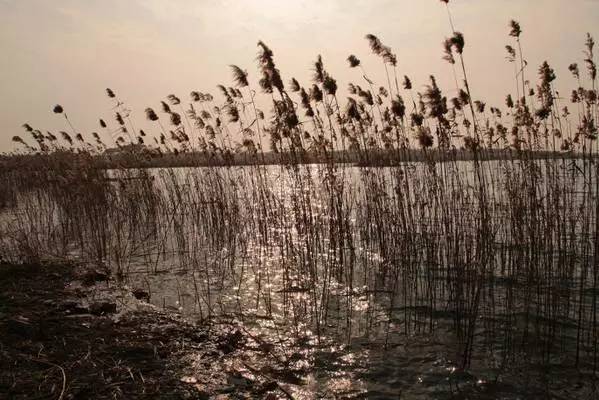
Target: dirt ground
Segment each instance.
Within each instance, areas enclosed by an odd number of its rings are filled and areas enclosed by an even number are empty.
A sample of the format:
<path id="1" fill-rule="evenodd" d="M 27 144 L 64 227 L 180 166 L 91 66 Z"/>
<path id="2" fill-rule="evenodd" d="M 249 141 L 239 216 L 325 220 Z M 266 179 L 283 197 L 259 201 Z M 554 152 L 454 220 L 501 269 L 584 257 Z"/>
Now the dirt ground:
<path id="1" fill-rule="evenodd" d="M 197 325 L 151 307 L 125 307 L 124 302 L 113 295 L 100 300 L 92 294 L 95 287 L 110 287 L 110 282 L 102 282 L 106 277 L 101 274 L 80 271 L 78 267 L 61 265 L 0 265 L 0 399 L 181 399 L 292 398 L 281 381 L 239 365 L 239 361 L 247 358 L 249 350 L 259 358 L 268 359 L 269 353 L 261 354 L 259 343 L 248 347 L 251 339 L 233 326 L 215 328 L 210 324 Z M 143 304 L 143 292 L 131 295 L 128 301 Z"/>

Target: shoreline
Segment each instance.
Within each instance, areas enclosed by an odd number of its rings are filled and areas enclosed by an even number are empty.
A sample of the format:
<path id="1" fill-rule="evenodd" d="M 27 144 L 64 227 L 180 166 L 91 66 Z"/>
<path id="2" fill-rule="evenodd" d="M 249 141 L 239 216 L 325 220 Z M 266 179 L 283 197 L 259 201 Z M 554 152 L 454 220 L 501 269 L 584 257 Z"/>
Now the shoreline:
<path id="1" fill-rule="evenodd" d="M 470 162 L 476 160 L 480 162 L 495 161 L 595 159 L 597 154 L 552 151 L 534 151 L 507 149 L 483 149 L 476 151 L 451 149 L 447 150 L 432 149 L 428 150 L 413 149 L 348 152 L 339 151 L 327 154 L 310 152 L 300 153 L 274 153 L 270 152 L 253 154 L 241 153 L 233 154 L 182 152 L 177 154 L 169 153 L 154 153 L 149 147 L 138 151 L 123 150 L 112 154 L 92 155 L 88 153 L 77 153 L 70 151 L 59 151 L 51 153 L 41 153 L 0 157 L 0 171 L 8 171 L 24 168 L 31 170 L 43 170 L 49 167 L 82 167 L 108 170 L 113 169 L 183 168 L 206 167 L 262 166 L 278 165 L 331 164 L 341 165 L 350 164 L 357 167 L 389 167 L 407 163 L 434 162 Z"/>
<path id="2" fill-rule="evenodd" d="M 0 392 L 12 399 L 44 398 L 65 399 L 73 398 L 120 399 L 153 398 L 192 399 L 226 399 L 233 395 L 243 398 L 290 398 L 289 392 L 282 383 L 256 371 L 252 372 L 235 365 L 235 359 L 251 352 L 261 353 L 247 345 L 253 340 L 235 323 L 218 325 L 211 323 L 193 324 L 176 315 L 162 312 L 132 295 L 128 296 L 110 280 L 101 279 L 72 265 L 14 265 L 0 264 Z M 254 357 L 271 358 L 268 354 L 261 354 Z"/>

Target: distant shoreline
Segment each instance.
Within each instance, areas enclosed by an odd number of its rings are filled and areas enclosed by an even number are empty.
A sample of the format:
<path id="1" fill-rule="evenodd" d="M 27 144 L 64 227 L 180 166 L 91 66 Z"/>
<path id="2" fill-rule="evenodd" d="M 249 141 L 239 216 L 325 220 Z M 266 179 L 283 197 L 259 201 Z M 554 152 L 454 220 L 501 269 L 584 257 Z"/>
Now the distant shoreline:
<path id="1" fill-rule="evenodd" d="M 328 154 L 307 152 L 301 153 L 275 153 L 271 152 L 251 154 L 246 153 L 230 154 L 217 153 L 213 154 L 194 152 L 174 154 L 170 153 L 156 153 L 146 149 L 137 152 L 122 151 L 109 154 L 93 155 L 68 151 L 43 154 L 36 154 L 5 156 L 0 157 L 0 169 L 9 170 L 28 167 L 34 169 L 47 167 L 48 162 L 68 165 L 73 163 L 105 169 L 134 168 L 218 167 L 229 166 L 274 165 L 319 164 L 353 164 L 359 167 L 388 167 L 407 162 L 487 161 L 508 160 L 576 159 L 586 157 L 593 158 L 597 156 L 575 152 L 531 151 L 509 149 L 505 150 L 485 149 L 474 152 L 470 150 L 441 150 L 437 149 L 425 150 L 413 149 L 391 150 L 374 150 L 366 152 L 337 151 Z"/>

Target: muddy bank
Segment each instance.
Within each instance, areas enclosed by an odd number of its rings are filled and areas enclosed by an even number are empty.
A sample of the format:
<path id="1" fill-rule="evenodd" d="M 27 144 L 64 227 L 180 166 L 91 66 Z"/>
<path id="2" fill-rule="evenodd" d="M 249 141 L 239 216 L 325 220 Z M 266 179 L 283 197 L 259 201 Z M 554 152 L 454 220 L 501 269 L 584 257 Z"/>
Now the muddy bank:
<path id="1" fill-rule="evenodd" d="M 166 313 L 144 302 L 144 291 L 119 286 L 101 273 L 90 273 L 78 267 L 61 265 L 0 265 L 0 398 L 21 399 L 131 399 L 164 398 L 170 399 L 291 398 L 284 381 L 297 379 L 289 375 L 268 346 L 263 346 L 235 323 L 193 323 L 171 313 Z M 262 364 L 253 366 L 248 360 L 261 360 Z"/>

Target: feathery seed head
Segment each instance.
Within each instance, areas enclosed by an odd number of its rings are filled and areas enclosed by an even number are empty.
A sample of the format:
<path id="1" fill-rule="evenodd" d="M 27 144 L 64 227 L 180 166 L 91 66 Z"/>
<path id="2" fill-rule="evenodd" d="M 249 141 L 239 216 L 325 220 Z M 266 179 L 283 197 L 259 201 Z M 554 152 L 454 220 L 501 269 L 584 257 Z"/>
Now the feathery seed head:
<path id="1" fill-rule="evenodd" d="M 350 68 L 354 68 L 359 66 L 360 65 L 360 61 L 356 56 L 352 54 L 353 55 L 348 56 L 347 61 L 349 62 Z"/>
<path id="2" fill-rule="evenodd" d="M 151 121 L 156 121 L 160 118 L 158 116 L 152 108 L 146 108 L 145 110 L 146 118 Z"/>
<path id="3" fill-rule="evenodd" d="M 233 78 L 234 82 L 240 87 L 247 87 L 249 84 L 247 71 L 242 70 L 241 68 L 235 65 L 230 65 L 231 70 L 232 68 Z"/>
<path id="4" fill-rule="evenodd" d="M 298 81 L 295 78 L 291 78 L 290 83 L 290 90 L 293 92 L 297 92 L 300 90 L 300 86 Z"/>
<path id="5" fill-rule="evenodd" d="M 383 50 L 383 45 L 381 41 L 375 35 L 371 34 L 367 34 L 365 37 L 369 43 L 369 45 L 373 53 L 377 55 L 381 55 L 384 49 Z"/>
<path id="6" fill-rule="evenodd" d="M 580 77 L 578 65 L 579 64 L 573 63 L 571 64 L 570 64 L 568 68 L 575 78 L 577 79 Z"/>
<path id="7" fill-rule="evenodd" d="M 168 101 L 174 106 L 180 104 L 180 99 L 176 96 L 173 94 L 171 94 L 167 96 Z"/>
<path id="8" fill-rule="evenodd" d="M 453 47 L 458 54 L 462 54 L 465 46 L 465 42 L 464 35 L 460 32 L 455 32 L 453 37 L 451 38 L 451 42 Z"/>
<path id="9" fill-rule="evenodd" d="M 336 80 L 331 77 L 330 75 L 326 74 L 323 84 L 323 88 L 326 93 L 330 95 L 335 95 L 337 90 L 337 85 Z"/>
<path id="10" fill-rule="evenodd" d="M 200 92 L 196 91 L 192 91 L 190 94 L 190 96 L 193 102 L 199 102 L 201 100 L 202 96 Z"/>
<path id="11" fill-rule="evenodd" d="M 315 101 L 315 102 L 319 102 L 323 100 L 323 94 L 319 87 L 315 84 L 314 83 L 311 89 L 310 94 L 311 99 Z"/>
<path id="12" fill-rule="evenodd" d="M 170 120 L 172 125 L 175 126 L 179 126 L 181 123 L 181 118 L 180 114 L 176 113 L 177 112 L 172 112 L 170 115 Z"/>
<path id="13" fill-rule="evenodd" d="M 319 83 L 323 83 L 325 78 L 326 73 L 324 69 L 323 61 L 321 55 L 318 55 L 316 62 L 314 64 L 314 74 L 313 78 L 314 82 Z"/>
<path id="14" fill-rule="evenodd" d="M 522 32 L 520 24 L 516 21 L 515 20 L 511 20 L 509 23 L 510 27 L 510 31 L 509 35 L 513 37 L 519 38 Z"/>

